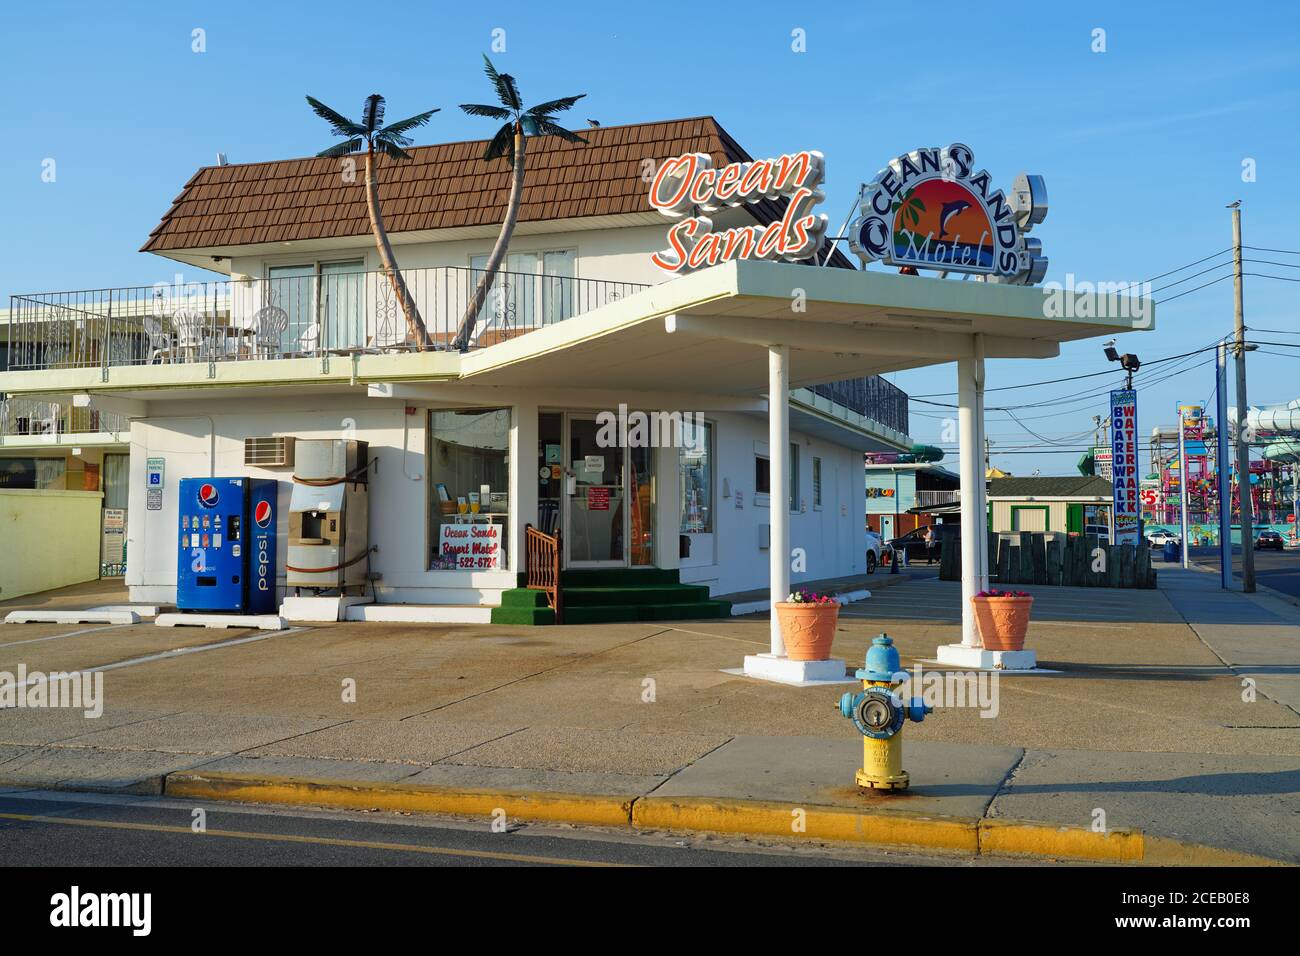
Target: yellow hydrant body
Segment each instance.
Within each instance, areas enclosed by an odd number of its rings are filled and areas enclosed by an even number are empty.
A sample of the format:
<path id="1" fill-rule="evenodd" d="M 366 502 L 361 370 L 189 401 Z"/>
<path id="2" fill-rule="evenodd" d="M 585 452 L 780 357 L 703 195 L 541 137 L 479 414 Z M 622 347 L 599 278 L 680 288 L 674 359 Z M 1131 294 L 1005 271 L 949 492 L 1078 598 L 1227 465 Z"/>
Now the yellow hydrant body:
<path id="1" fill-rule="evenodd" d="M 863 735 L 863 767 L 856 772 L 856 782 L 859 787 L 874 789 L 906 789 L 910 781 L 908 773 L 903 768 L 902 754 L 903 750 L 901 732 L 884 739 Z M 877 682 L 864 682 L 864 689 L 874 686 L 890 690 L 890 685 Z"/>
<path id="2" fill-rule="evenodd" d="M 867 789 L 898 790 L 907 789 L 911 780 L 902 765 L 902 745 L 901 730 L 906 720 L 921 721 L 930 709 L 917 697 L 906 703 L 899 697 L 896 688 L 908 678 L 899 668 L 899 655 L 890 638 L 882 633 L 873 640 L 872 648 L 866 654 L 865 667 L 854 674 L 863 681 L 863 691 L 856 694 L 845 693 L 839 702 L 842 715 L 851 718 L 864 737 L 863 764 L 854 777 L 858 786 Z"/>

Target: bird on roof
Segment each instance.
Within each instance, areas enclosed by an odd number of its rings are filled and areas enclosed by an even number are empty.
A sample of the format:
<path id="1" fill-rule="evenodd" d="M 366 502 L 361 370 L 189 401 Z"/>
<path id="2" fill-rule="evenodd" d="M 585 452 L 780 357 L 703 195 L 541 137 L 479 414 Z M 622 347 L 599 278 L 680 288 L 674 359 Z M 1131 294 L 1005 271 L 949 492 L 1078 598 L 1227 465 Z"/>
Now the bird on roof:
<path id="1" fill-rule="evenodd" d="M 588 118 L 586 121 L 590 127 L 595 128 L 600 127 L 600 122 L 595 119 Z"/>

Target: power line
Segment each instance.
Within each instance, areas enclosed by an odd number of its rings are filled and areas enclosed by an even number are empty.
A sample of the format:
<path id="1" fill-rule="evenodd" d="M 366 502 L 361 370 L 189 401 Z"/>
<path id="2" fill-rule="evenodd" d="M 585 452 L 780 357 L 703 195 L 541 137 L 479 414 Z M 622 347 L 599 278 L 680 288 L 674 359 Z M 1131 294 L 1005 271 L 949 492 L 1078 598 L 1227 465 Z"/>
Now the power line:
<path id="1" fill-rule="evenodd" d="M 1300 277 L 1290 277 L 1248 272 L 1244 272 L 1243 275 L 1256 277 L 1267 278 L 1291 282 L 1300 282 Z"/>
<path id="2" fill-rule="evenodd" d="M 1225 280 L 1234 277 L 1229 274 L 1210 281 L 1204 284 L 1157 301 L 1157 304 L 1164 304 L 1213 285 Z"/>
<path id="3" fill-rule="evenodd" d="M 1157 280 L 1177 273 L 1208 260 L 1232 251 L 1232 247 L 1228 247 L 1212 254 L 1165 273 L 1149 278 L 1144 282 L 1152 282 Z"/>
<path id="4" fill-rule="evenodd" d="M 1155 289 L 1151 290 L 1150 295 L 1181 284 L 1221 268 L 1233 266 L 1233 262 L 1229 261 L 1217 264 Z"/>
<path id="5" fill-rule="evenodd" d="M 1115 369 L 1108 368 L 1099 371 L 1042 381 L 986 389 L 985 393 L 1035 387 L 1056 384 L 1108 375 L 1122 374 Z M 1213 344 L 1193 351 L 1151 360 L 1142 364 L 1144 368 L 1194 355 L 1217 347 L 1220 340 L 1216 339 Z M 926 393 L 922 395 L 909 396 L 909 400 L 922 401 L 928 398 L 947 396 L 957 394 L 952 391 L 937 393 Z M 923 403 L 955 408 L 957 406 L 931 402 Z"/>

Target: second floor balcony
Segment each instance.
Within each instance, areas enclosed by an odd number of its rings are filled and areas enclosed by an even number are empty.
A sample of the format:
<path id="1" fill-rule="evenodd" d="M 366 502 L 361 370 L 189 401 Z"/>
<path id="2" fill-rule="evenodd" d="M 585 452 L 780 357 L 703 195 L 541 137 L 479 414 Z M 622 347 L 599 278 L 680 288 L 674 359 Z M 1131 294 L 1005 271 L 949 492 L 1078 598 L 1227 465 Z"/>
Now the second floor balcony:
<path id="1" fill-rule="evenodd" d="M 0 327 L 0 371 L 16 372 L 63 369 L 102 370 L 105 383 L 112 368 L 210 364 L 265 360 L 413 352 L 419 350 L 395 283 L 383 272 L 353 271 L 277 277 L 217 279 L 178 284 L 12 295 L 8 321 Z M 499 272 L 466 338 L 462 321 L 484 271 L 448 266 L 405 270 L 401 273 L 411 304 L 423 323 L 435 351 L 479 350 L 589 313 L 650 288 L 640 283 L 525 272 Z M 876 374 L 809 386 L 812 394 L 905 436 L 909 427 L 907 394 Z M 51 416 L 25 414 L 13 415 L 10 429 L 54 429 Z"/>
<path id="2" fill-rule="evenodd" d="M 384 272 L 353 272 L 261 279 L 241 278 L 168 285 L 12 295 L 7 333 L 9 370 L 85 368 L 306 357 L 335 354 L 398 352 L 420 349 L 396 284 Z M 437 267 L 402 271 L 410 311 L 422 320 L 434 350 L 482 348 L 585 313 L 646 288 L 640 283 L 499 271 L 467 337 L 461 323 L 484 272 L 472 268 Z"/>
<path id="3" fill-rule="evenodd" d="M 130 434 L 130 421 L 125 417 L 86 407 L 80 407 L 65 401 L 49 401 L 12 396 L 0 397 L 0 444 L 44 441 L 55 442 L 63 435 L 89 435 L 103 433 Z"/>

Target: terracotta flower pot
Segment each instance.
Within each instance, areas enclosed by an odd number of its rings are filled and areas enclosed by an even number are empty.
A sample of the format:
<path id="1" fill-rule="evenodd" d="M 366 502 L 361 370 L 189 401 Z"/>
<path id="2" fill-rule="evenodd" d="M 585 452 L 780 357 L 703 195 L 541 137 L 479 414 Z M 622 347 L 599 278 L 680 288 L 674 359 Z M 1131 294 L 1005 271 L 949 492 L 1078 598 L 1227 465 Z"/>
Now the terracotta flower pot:
<path id="1" fill-rule="evenodd" d="M 1023 649 L 1033 603 L 1033 597 L 977 597 L 971 598 L 982 644 L 985 649 L 999 651 L 1018 651 Z"/>
<path id="2" fill-rule="evenodd" d="M 809 661 L 829 659 L 840 607 L 839 603 L 819 604 L 787 602 L 777 602 L 776 607 L 782 636 L 788 658 L 792 660 Z"/>

